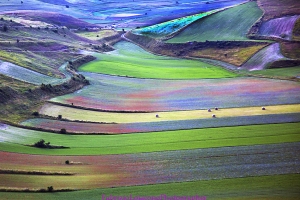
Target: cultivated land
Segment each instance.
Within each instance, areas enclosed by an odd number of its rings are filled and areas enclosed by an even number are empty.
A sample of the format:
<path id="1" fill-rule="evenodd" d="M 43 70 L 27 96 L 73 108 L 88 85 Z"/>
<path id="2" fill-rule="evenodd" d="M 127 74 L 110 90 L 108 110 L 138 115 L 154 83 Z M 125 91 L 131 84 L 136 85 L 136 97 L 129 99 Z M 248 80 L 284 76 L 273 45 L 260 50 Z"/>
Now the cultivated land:
<path id="1" fill-rule="evenodd" d="M 222 41 L 245 40 L 249 40 L 246 36 L 247 32 L 256 21 L 262 16 L 263 12 L 259 8 L 255 2 L 250 2 L 217 13 L 203 19 L 201 19 L 192 24 L 169 40 L 166 42 L 173 43 L 184 43 L 190 41 L 194 41 L 205 42 L 206 40 L 211 41 Z"/>
<path id="2" fill-rule="evenodd" d="M 299 34 L 298 1 L 262 0 L 248 2 L 244 1 L 195 1 L 185 0 L 174 2 L 159 1 L 151 2 L 142 0 L 110 2 L 104 1 L 53 1 L 33 0 L 23 1 L 12 0 L 0 3 L 1 11 L 10 11 L 0 15 L 0 199 L 98 199 L 107 196 L 189 196 L 204 196 L 210 199 L 299 199 L 300 150 L 299 47 L 297 40 Z M 197 39 L 184 38 L 183 43 L 172 43 L 125 31 L 140 26 L 144 30 L 153 27 L 163 27 L 159 23 L 170 25 L 169 19 L 174 21 L 165 34 L 153 29 L 158 38 L 165 36 L 177 38 L 186 31 Z M 189 19 L 232 5 L 236 6 L 205 17 L 190 24 Z M 112 27 L 119 30 L 108 30 Z"/>
<path id="3" fill-rule="evenodd" d="M 98 59 L 95 61 L 82 66 L 79 70 L 81 71 L 92 72 L 115 75 L 142 78 L 171 79 L 186 79 L 209 78 L 217 78 L 234 77 L 238 75 L 227 71 L 223 69 L 203 62 L 162 56 L 156 56 L 145 51 L 136 45 L 126 42 L 121 42 L 115 45 L 116 50 L 106 54 L 99 54 L 95 55 Z"/>

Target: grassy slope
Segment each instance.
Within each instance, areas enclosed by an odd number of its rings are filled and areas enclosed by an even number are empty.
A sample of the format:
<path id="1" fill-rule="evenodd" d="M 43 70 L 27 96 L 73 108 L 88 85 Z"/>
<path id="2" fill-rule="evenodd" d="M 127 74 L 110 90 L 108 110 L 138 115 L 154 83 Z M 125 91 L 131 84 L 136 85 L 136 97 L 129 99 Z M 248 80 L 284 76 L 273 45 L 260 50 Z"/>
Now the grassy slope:
<path id="1" fill-rule="evenodd" d="M 3 142 L 0 143 L 0 151 L 20 152 L 30 154 L 61 155 L 92 155 L 121 154 L 147 152 L 204 148 L 231 146 L 237 146 L 261 144 L 268 144 L 288 142 L 300 142 L 299 128 L 300 123 L 287 123 L 285 124 L 280 124 L 260 125 L 217 128 L 202 129 L 175 131 L 130 134 L 107 136 L 85 136 L 65 135 L 42 132 L 22 129 L 13 127 L 9 127 L 5 130 L 0 130 Z M 54 145 L 61 145 L 70 147 L 70 149 L 53 149 L 55 150 L 40 149 L 24 146 L 22 144 L 32 144 L 42 138 Z"/>
<path id="2" fill-rule="evenodd" d="M 279 200 L 283 199 L 290 200 L 294 200 L 299 199 L 299 190 L 300 184 L 299 180 L 300 176 L 299 174 L 290 174 L 286 175 L 280 175 L 256 177 L 251 177 L 231 179 L 216 180 L 174 183 L 126 187 L 101 189 L 64 193 L 17 193 L 0 193 L 2 198 L 7 199 L 17 199 L 21 197 L 28 199 L 86 199 L 87 197 L 92 200 L 101 198 L 103 194 L 107 197 L 110 195 L 117 196 L 124 196 L 129 197 L 130 195 L 135 196 L 159 196 L 164 194 L 170 196 L 205 196 L 209 199 L 227 199 L 234 200 L 241 199 L 248 200 L 252 199 L 261 200 Z"/>
<path id="3" fill-rule="evenodd" d="M 262 16 L 262 12 L 257 6 L 256 2 L 250 2 L 245 4 L 234 7 L 210 16 L 206 18 L 201 19 L 194 23 L 189 26 L 173 38 L 167 41 L 170 43 L 183 43 L 189 41 L 196 41 L 203 42 L 207 40 L 211 41 L 222 40 L 248 40 L 246 36 L 248 31 L 258 18 Z"/>
<path id="4" fill-rule="evenodd" d="M 98 54 L 98 60 L 89 63 L 81 67 L 80 70 L 85 71 L 107 74 L 126 76 L 144 78 L 174 79 L 185 79 L 208 78 L 214 78 L 235 77 L 236 75 L 221 68 L 202 62 L 190 60 L 159 56 L 156 56 L 145 51 L 139 47 L 133 44 L 126 42 L 120 42 L 115 46 L 118 50 L 108 54 Z M 129 52 L 125 51 L 129 50 Z"/>
<path id="5" fill-rule="evenodd" d="M 61 114 L 65 119 L 74 120 L 80 120 L 93 122 L 122 123 L 130 123 L 149 122 L 170 121 L 183 120 L 200 119 L 211 118 L 211 115 L 214 114 L 219 118 L 227 117 L 246 116 L 265 115 L 272 114 L 295 113 L 300 113 L 300 104 L 286 105 L 268 106 L 266 110 L 262 111 L 260 107 L 254 107 L 232 108 L 218 110 L 211 113 L 204 110 L 177 111 L 167 112 L 145 113 L 122 113 L 102 112 L 85 110 L 57 105 L 51 104 L 46 104 L 40 111 L 40 113 L 46 115 L 56 117 Z M 155 117 L 158 113 L 159 118 Z"/>
<path id="6" fill-rule="evenodd" d="M 212 14 L 219 11 L 219 9 L 215 10 L 214 10 L 198 14 L 194 15 L 192 15 L 181 18 L 176 19 L 158 24 L 142 28 L 133 30 L 133 33 L 137 34 L 141 34 L 146 35 L 152 37 L 161 37 L 166 36 L 175 32 L 181 29 L 199 19 L 203 18 Z"/>
<path id="7" fill-rule="evenodd" d="M 298 67 L 283 68 L 273 69 L 260 70 L 254 71 L 249 72 L 249 73 L 257 75 L 264 75 L 276 77 L 300 77 L 300 66 L 296 66 Z"/>

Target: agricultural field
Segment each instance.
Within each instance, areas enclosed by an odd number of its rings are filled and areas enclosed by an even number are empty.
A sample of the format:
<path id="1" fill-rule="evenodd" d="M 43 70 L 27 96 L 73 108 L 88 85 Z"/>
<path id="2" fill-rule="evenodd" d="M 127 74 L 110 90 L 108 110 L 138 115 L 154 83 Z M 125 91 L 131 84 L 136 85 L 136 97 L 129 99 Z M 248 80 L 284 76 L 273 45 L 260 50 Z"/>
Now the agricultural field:
<path id="1" fill-rule="evenodd" d="M 162 56 L 158 56 L 148 53 L 138 46 L 128 42 L 120 42 L 113 46 L 117 49 L 112 52 L 104 54 L 96 54 L 97 60 L 82 66 L 79 70 L 86 72 L 92 72 L 122 76 L 142 78 L 169 79 L 186 79 L 209 78 L 218 78 L 233 77 L 238 76 L 221 68 L 203 62 Z"/>
<path id="2" fill-rule="evenodd" d="M 164 37 L 174 33 L 184 28 L 190 24 L 200 19 L 215 13 L 221 11 L 221 9 L 216 9 L 218 10 L 214 10 L 206 12 L 177 19 L 150 26 L 136 29 L 132 31 L 135 34 L 139 34 L 148 36 L 156 38 L 159 37 Z"/>
<path id="3" fill-rule="evenodd" d="M 184 43 L 190 41 L 194 41 L 205 42 L 206 40 L 211 41 L 217 41 L 249 40 L 246 35 L 251 26 L 261 17 L 263 13 L 257 5 L 256 2 L 249 2 L 244 4 L 233 7 L 205 18 L 199 20 L 189 26 L 167 41 L 169 43 Z"/>
<path id="4" fill-rule="evenodd" d="M 146 111 L 155 112 L 159 111 L 196 110 L 213 108 L 217 107 L 221 108 L 244 107 L 273 105 L 280 104 L 294 104 L 299 103 L 299 84 L 294 82 L 278 80 L 251 78 L 241 78 L 186 80 L 166 80 L 140 79 L 112 76 L 88 73 L 83 73 L 84 76 L 89 77 L 91 85 L 88 86 L 74 93 L 53 98 L 49 101 L 68 105 L 72 105 L 84 108 L 88 108 L 111 111 Z"/>
<path id="5" fill-rule="evenodd" d="M 252 57 L 245 63 L 239 68 L 241 69 L 245 69 L 251 71 L 256 70 L 260 70 L 268 68 L 268 65 L 275 61 L 287 59 L 281 54 L 280 47 L 279 43 L 275 43 L 271 45 L 270 45 L 257 53 Z"/>
<path id="6" fill-rule="evenodd" d="M 299 42 L 297 42 L 299 15 L 296 1 L 264 0 L 250 1 L 242 0 L 160 1 L 136 0 L 132 1 L 58 0 L 1 1 L 0 24 L 0 199 L 114 199 L 140 197 L 149 199 L 154 196 L 170 200 L 167 196 L 197 196 L 204 200 L 219 199 L 235 200 L 240 199 L 299 199 L 300 149 L 300 97 Z"/>
<path id="7" fill-rule="evenodd" d="M 297 20 L 300 16 L 300 15 L 296 15 L 296 16 L 283 17 L 269 20 L 270 21 L 263 22 L 261 26 L 260 27 L 258 34 L 264 36 L 269 36 L 273 37 L 282 38 L 286 40 L 290 40 L 292 39 L 292 35 L 293 29 Z"/>

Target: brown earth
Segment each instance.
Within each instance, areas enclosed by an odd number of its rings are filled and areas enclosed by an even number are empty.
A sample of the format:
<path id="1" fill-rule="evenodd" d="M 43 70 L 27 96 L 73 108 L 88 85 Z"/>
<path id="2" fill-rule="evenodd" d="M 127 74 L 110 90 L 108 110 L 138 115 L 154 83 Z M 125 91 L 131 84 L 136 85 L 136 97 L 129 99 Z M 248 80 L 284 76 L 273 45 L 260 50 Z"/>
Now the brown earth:
<path id="1" fill-rule="evenodd" d="M 298 0 L 257 0 L 258 5 L 264 12 L 263 21 L 266 21 L 271 19 L 285 16 L 290 15 L 288 16 L 295 15 L 300 15 L 300 1 Z"/>

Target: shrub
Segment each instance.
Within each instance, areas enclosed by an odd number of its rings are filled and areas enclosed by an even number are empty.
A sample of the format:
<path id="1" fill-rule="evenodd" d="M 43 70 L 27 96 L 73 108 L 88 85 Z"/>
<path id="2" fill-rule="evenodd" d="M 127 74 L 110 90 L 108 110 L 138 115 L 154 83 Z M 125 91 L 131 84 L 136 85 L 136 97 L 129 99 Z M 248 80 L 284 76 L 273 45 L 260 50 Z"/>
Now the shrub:
<path id="1" fill-rule="evenodd" d="M 50 186 L 46 189 L 48 189 L 48 192 L 53 192 L 54 189 L 53 186 Z"/>
<path id="2" fill-rule="evenodd" d="M 60 133 L 65 134 L 67 133 L 66 129 L 64 128 L 63 127 L 60 131 Z"/>
<path id="3" fill-rule="evenodd" d="M 58 115 L 58 119 L 62 119 L 62 115 Z"/>
<path id="4" fill-rule="evenodd" d="M 69 165 L 70 163 L 68 159 L 67 161 L 66 159 L 65 164 Z"/>
<path id="5" fill-rule="evenodd" d="M 32 113 L 32 115 L 37 117 L 38 115 L 39 117 L 39 112 L 36 111 Z"/>
<path id="6" fill-rule="evenodd" d="M 35 143 L 34 146 L 40 148 L 45 148 L 46 147 L 45 142 L 42 138 L 41 140 Z"/>

